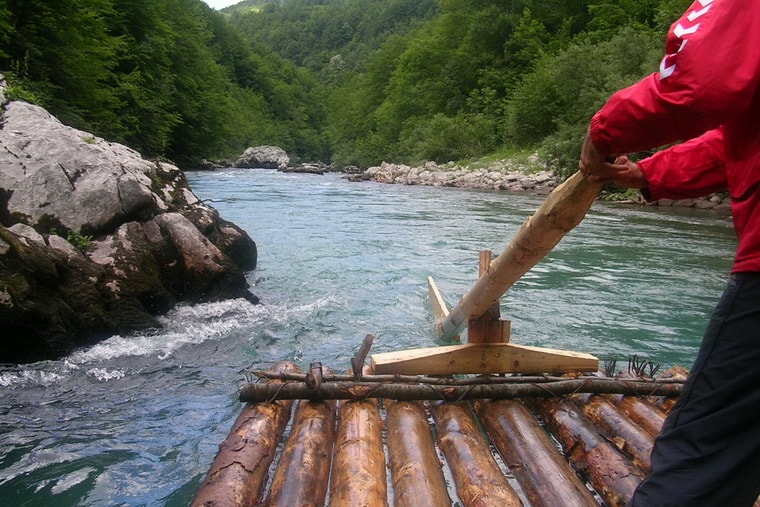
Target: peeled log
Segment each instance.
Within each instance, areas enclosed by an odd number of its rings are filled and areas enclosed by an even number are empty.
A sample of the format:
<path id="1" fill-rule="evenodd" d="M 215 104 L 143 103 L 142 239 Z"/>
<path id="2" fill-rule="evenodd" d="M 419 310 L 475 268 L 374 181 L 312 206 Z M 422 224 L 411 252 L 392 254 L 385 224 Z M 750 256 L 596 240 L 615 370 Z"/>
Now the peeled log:
<path id="1" fill-rule="evenodd" d="M 457 403 L 437 403 L 430 406 L 435 419 L 438 433 L 439 444 L 449 464 L 456 486 L 458 495 L 465 507 L 485 507 L 489 506 L 510 507 L 518 507 L 522 505 L 518 495 L 509 484 L 492 455 L 488 444 L 480 431 L 469 407 L 465 402 Z"/>
<path id="2" fill-rule="evenodd" d="M 642 429 L 621 412 L 606 397 L 590 395 L 576 395 L 583 412 L 595 425 L 603 430 L 610 441 L 614 442 L 617 448 L 633 460 L 634 465 L 645 474 L 649 472 L 651 465 L 650 456 L 653 444 L 654 438 Z"/>
<path id="3" fill-rule="evenodd" d="M 385 400 L 388 455 L 396 507 L 419 507 L 423 505 L 434 507 L 450 506 L 451 502 L 444 479 L 425 411 L 421 404 L 417 402 L 395 401 Z"/>
<path id="4" fill-rule="evenodd" d="M 651 436 L 656 437 L 661 430 L 665 419 L 665 415 L 662 410 L 647 402 L 638 397 L 628 397 L 617 395 L 608 397 L 615 403 L 619 410 Z"/>
<path id="5" fill-rule="evenodd" d="M 587 476 L 588 480 L 609 507 L 624 507 L 642 478 L 641 473 L 616 449 L 609 444 L 603 436 L 599 435 L 591 423 L 570 400 L 557 401 L 553 399 L 535 403 L 537 408 L 541 410 L 556 437 L 566 450 L 571 465 L 582 473 Z"/>
<path id="6" fill-rule="evenodd" d="M 301 400 L 298 404 L 290 434 L 273 479 L 267 504 L 270 507 L 322 507 L 326 498 L 335 434 L 336 411 L 334 402 L 314 401 Z"/>
<path id="7" fill-rule="evenodd" d="M 387 506 L 387 490 L 385 457 L 382 436 L 383 422 L 379 413 L 378 403 L 376 399 L 361 401 L 352 401 L 342 402 L 339 409 L 338 425 L 330 489 L 330 507 L 376 507 Z"/>
<path id="8" fill-rule="evenodd" d="M 291 415 L 292 401 L 277 401 L 269 403 L 246 404 L 227 437 L 222 443 L 205 479 L 198 491 L 191 505 L 195 507 L 228 506 L 243 506 L 254 505 L 258 503 L 268 479 L 268 473 L 283 433 Z M 298 372 L 297 366 L 291 363 L 284 363 L 274 367 L 272 371 L 278 372 Z"/>
<path id="9" fill-rule="evenodd" d="M 567 462 L 535 418 L 521 402 L 510 400 L 476 402 L 476 409 L 483 426 L 508 467 L 518 480 L 532 507 L 597 507 L 598 503 Z"/>

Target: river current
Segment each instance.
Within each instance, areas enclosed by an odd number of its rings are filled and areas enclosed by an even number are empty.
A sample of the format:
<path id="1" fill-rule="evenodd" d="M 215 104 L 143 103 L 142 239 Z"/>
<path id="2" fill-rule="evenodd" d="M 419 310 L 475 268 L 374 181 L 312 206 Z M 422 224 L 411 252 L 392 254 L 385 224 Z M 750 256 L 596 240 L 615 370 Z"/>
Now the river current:
<path id="1" fill-rule="evenodd" d="M 543 199 L 535 196 L 460 189 L 350 183 L 338 175 L 298 175 L 266 170 L 227 170 L 187 173 L 193 191 L 250 234 L 258 245 L 259 265 L 247 278 L 263 304 L 254 306 L 243 300 L 178 307 L 162 318 L 163 329 L 151 333 L 115 337 L 59 360 L 23 365 L 0 365 L 0 504 L 12 506 L 188 505 L 240 409 L 236 393 L 251 368 L 265 368 L 277 361 L 292 360 L 304 367 L 315 360 L 343 372 L 366 333 L 376 335 L 372 353 L 436 345 L 427 299 L 426 277 L 433 276 L 446 300 L 453 306 L 476 280 L 479 250 L 501 251 Z M 726 214 L 687 209 L 664 209 L 596 203 L 584 221 L 544 260 L 518 281 L 502 299 L 502 314 L 512 320 L 512 342 L 587 352 L 624 367 L 633 354 L 663 366 L 692 364 L 708 317 L 723 288 L 736 246 L 733 230 Z"/>

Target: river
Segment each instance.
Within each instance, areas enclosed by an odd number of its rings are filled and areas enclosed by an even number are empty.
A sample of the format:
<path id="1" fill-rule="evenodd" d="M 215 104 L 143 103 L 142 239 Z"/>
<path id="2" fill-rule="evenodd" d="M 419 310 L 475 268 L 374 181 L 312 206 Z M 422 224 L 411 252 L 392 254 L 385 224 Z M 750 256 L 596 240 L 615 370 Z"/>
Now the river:
<path id="1" fill-rule="evenodd" d="M 367 333 L 376 335 L 372 353 L 436 345 L 427 303 L 426 277 L 433 276 L 447 301 L 454 305 L 476 280 L 479 250 L 500 251 L 544 198 L 495 192 L 348 182 L 339 175 L 298 175 L 266 170 L 225 170 L 187 173 L 196 195 L 211 202 L 224 218 L 244 228 L 258 244 L 259 266 L 249 274 L 249 284 L 264 304 L 254 306 L 242 300 L 178 307 L 162 318 L 163 330 L 131 336 L 117 336 L 56 361 L 0 366 L 0 504 L 14 506 L 188 505 L 240 408 L 236 392 L 251 368 L 263 368 L 282 359 L 306 365 L 315 360 L 342 372 Z M 548 257 L 516 283 L 502 300 L 502 314 L 511 319 L 513 343 L 583 351 L 624 366 L 632 354 L 664 366 L 691 364 L 708 317 L 723 288 L 735 248 L 734 232 L 725 214 L 687 209 L 662 209 L 596 203 L 582 224 L 568 235 Z"/>

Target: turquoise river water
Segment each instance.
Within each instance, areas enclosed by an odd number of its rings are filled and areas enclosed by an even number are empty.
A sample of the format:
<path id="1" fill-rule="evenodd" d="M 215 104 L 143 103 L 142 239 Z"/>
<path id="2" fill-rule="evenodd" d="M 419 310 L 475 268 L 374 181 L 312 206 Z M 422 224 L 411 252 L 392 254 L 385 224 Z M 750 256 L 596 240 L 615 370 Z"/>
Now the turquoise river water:
<path id="1" fill-rule="evenodd" d="M 236 394 L 250 368 L 262 368 L 281 360 L 292 360 L 304 367 L 316 360 L 343 372 L 366 333 L 376 335 L 372 353 L 436 345 L 427 300 L 426 278 L 433 275 L 448 302 L 454 305 L 476 280 L 479 250 L 488 248 L 498 254 L 544 198 L 495 192 L 348 182 L 339 175 L 295 175 L 266 170 L 226 170 L 187 174 L 196 195 L 211 202 L 224 218 L 244 228 L 259 245 L 259 267 L 248 275 L 252 290 L 264 303 L 255 307 L 243 300 L 179 307 L 162 318 L 163 330 L 134 336 L 117 336 L 58 360 L 25 365 L 0 365 L 0 504 L 12 506 L 188 505 L 240 409 Z M 670 210 L 596 203 L 582 224 L 565 238 L 549 256 L 515 284 L 502 300 L 502 314 L 511 319 L 513 343 L 583 351 L 624 364 L 632 354 L 664 365 L 691 365 L 708 317 L 723 288 L 736 244 L 727 215 L 695 210 Z"/>

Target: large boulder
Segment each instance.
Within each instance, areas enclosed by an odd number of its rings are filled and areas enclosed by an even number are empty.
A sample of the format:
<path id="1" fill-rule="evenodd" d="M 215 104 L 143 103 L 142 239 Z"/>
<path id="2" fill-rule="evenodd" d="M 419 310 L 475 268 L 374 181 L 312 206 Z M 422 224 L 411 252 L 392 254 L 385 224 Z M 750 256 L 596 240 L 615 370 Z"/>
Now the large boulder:
<path id="1" fill-rule="evenodd" d="M 170 163 L 145 160 L 136 151 L 64 125 L 41 107 L 16 101 L 5 104 L 0 121 L 0 329 L 0 362 L 20 362 L 60 356 L 77 347 L 109 336 L 160 326 L 156 317 L 181 301 L 192 303 L 242 297 L 254 303 L 258 300 L 250 291 L 244 273 L 257 265 L 256 244 L 242 229 L 222 219 L 216 210 L 201 201 L 192 193 L 182 172 Z"/>
<path id="2" fill-rule="evenodd" d="M 5 208 L 14 221 L 20 221 L 31 225 L 42 223 L 44 228 L 98 235 L 112 228 L 114 224 L 137 218 L 144 218 L 167 206 L 154 192 L 151 187 L 153 180 L 161 170 L 159 164 L 145 160 L 136 152 L 123 145 L 106 141 L 62 124 L 42 108 L 23 102 L 14 101 L 8 104 L 2 117 L 3 127 L 0 133 L 0 186 L 7 194 Z"/>
<path id="3" fill-rule="evenodd" d="M 233 165 L 233 167 L 240 168 L 260 168 L 284 170 L 288 168 L 290 160 L 286 152 L 279 147 L 271 146 L 258 146 L 256 147 L 250 147 L 245 150 Z"/>

